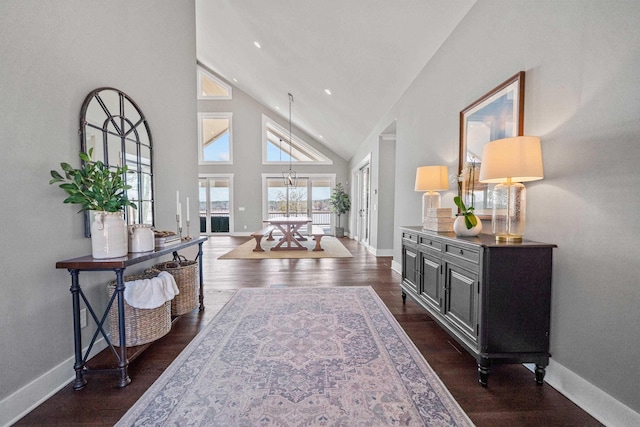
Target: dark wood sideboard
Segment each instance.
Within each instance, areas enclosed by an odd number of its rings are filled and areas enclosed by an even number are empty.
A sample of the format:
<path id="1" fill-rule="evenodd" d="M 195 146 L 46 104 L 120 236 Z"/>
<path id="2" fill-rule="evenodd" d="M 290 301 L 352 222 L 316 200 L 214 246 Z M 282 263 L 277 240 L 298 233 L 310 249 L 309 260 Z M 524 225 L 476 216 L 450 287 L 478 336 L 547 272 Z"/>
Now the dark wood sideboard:
<path id="1" fill-rule="evenodd" d="M 75 363 L 74 362 L 75 377 L 73 388 L 80 391 L 86 384 L 85 374 L 98 371 L 116 371 L 119 375 L 118 387 L 124 387 L 129 384 L 131 380 L 128 374 L 128 366 L 131 355 L 127 353 L 124 301 L 124 272 L 127 267 L 160 257 L 164 255 L 173 254 L 174 258 L 178 256 L 178 251 L 194 245 L 198 245 L 199 273 L 199 283 L 200 291 L 199 296 L 200 310 L 204 310 L 203 287 L 202 254 L 202 245 L 208 237 L 200 237 L 148 252 L 138 253 L 131 253 L 123 257 L 107 259 L 95 259 L 90 255 L 56 262 L 56 269 L 67 269 L 71 275 L 71 287 L 73 315 Z M 80 286 L 79 275 L 80 271 L 114 271 L 116 276 L 116 288 L 110 301 L 102 314 L 97 314 Z M 87 362 L 91 350 L 100 334 L 104 338 L 116 359 L 117 365 L 116 369 L 89 369 Z M 80 319 L 80 302 L 81 298 L 97 327 L 85 354 L 82 353 L 83 349 Z M 108 317 L 109 310 L 113 303 L 117 303 L 118 311 L 119 334 L 118 341 L 114 346 L 104 328 L 105 321 Z M 137 353 L 143 349 L 137 349 Z"/>
<path id="2" fill-rule="evenodd" d="M 552 272 L 552 252 L 556 245 L 524 240 L 520 243 L 496 243 L 494 235 L 482 234 L 476 237 L 457 237 L 452 233 L 438 233 L 408 226 L 400 227 L 402 234 L 402 279 L 401 283 L 403 302 L 408 294 L 420 305 L 463 347 L 476 358 L 480 385 L 487 387 L 490 365 L 502 363 L 535 363 L 535 382 L 542 384 L 549 358 L 550 311 Z"/>

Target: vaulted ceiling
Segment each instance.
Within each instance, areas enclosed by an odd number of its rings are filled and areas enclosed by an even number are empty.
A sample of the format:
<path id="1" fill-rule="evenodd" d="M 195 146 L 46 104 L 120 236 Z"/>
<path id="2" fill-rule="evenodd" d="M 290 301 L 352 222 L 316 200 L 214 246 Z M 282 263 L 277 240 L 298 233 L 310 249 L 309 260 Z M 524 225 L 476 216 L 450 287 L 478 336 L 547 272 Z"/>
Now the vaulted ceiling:
<path id="1" fill-rule="evenodd" d="M 397 101 L 477 0 L 196 0 L 197 56 L 200 62 L 261 103 L 288 118 L 288 92 L 293 94 L 292 122 L 302 129 L 345 159 L 349 160 L 374 127 Z"/>

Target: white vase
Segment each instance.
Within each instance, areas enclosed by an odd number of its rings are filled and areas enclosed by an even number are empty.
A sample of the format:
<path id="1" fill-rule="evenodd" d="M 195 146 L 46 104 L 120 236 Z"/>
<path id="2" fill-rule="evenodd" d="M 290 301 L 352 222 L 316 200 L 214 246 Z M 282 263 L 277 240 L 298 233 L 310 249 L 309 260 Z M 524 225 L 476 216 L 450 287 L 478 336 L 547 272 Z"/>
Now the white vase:
<path id="1" fill-rule="evenodd" d="M 129 225 L 129 252 L 133 253 L 146 252 L 154 250 L 155 242 L 155 237 L 151 225 L 142 224 Z"/>
<path id="2" fill-rule="evenodd" d="M 461 215 L 456 217 L 453 225 L 453 229 L 456 235 L 459 236 L 469 237 L 470 236 L 476 236 L 480 234 L 482 230 L 482 222 L 478 217 L 478 221 L 476 225 L 469 230 L 466 225 L 464 216 Z"/>
<path id="3" fill-rule="evenodd" d="M 127 229 L 122 212 L 107 212 L 99 211 L 95 213 L 94 220 L 91 225 L 92 257 L 98 259 L 113 258 L 126 256 L 128 252 L 128 242 Z"/>

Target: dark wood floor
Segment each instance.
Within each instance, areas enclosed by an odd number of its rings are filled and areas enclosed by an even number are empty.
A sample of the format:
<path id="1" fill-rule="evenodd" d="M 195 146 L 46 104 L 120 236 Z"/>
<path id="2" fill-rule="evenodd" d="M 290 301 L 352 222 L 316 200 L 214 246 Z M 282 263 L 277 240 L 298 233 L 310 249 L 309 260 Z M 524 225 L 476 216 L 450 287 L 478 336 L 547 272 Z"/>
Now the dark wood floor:
<path id="1" fill-rule="evenodd" d="M 209 322 L 236 290 L 242 287 L 297 286 L 344 286 L 369 285 L 373 287 L 462 407 L 477 426 L 576 426 L 585 427 L 602 425 L 547 384 L 536 386 L 533 374 L 521 365 L 503 365 L 492 368 L 488 389 L 477 384 L 475 360 L 463 350 L 416 304 L 409 300 L 403 305 L 399 288 L 400 276 L 391 270 L 391 258 L 376 258 L 351 240 L 343 239 L 343 243 L 355 256 L 347 259 L 253 260 L 217 260 L 218 257 L 243 242 L 246 238 L 215 236 L 204 244 L 205 300 L 206 310 L 185 315 L 175 322 L 170 333 L 151 345 L 130 367 L 131 384 L 123 389 L 116 388 L 116 376 L 102 374 L 89 376 L 87 386 L 82 390 L 75 392 L 69 384 L 21 420 L 15 425 L 28 426 L 56 425 L 65 426 L 112 426 L 125 413 L 199 331 Z"/>

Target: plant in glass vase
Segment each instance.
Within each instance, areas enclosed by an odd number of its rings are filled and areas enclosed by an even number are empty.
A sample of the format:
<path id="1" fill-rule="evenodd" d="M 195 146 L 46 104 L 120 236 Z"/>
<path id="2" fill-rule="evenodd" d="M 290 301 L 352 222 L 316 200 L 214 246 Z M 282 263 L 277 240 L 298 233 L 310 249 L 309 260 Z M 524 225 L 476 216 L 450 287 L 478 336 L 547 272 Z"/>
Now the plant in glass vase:
<path id="1" fill-rule="evenodd" d="M 52 178 L 48 183 L 57 184 L 69 195 L 62 203 L 78 204 L 82 206 L 80 211 L 95 211 L 95 217 L 91 225 L 92 243 L 92 254 L 94 258 L 112 258 L 126 255 L 128 251 L 127 227 L 122 217 L 124 207 L 130 206 L 134 209 L 138 207 L 128 199 L 127 190 L 132 187 L 126 183 L 125 174 L 129 172 L 126 165 L 113 168 L 106 165 L 101 161 L 91 161 L 93 149 L 89 149 L 88 153 L 80 152 L 79 156 L 82 161 L 81 168 L 74 168 L 69 164 L 64 162 L 60 164 L 64 175 L 52 169 L 50 173 Z"/>
<path id="2" fill-rule="evenodd" d="M 470 165 L 464 169 L 458 178 L 458 196 L 454 196 L 454 202 L 459 209 L 454 222 L 454 232 L 459 236 L 477 236 L 482 230 L 482 223 L 477 217 L 474 212 L 474 190 L 476 166 L 475 160 Z M 463 199 L 463 191 L 466 199 L 470 206 L 466 206 Z M 467 180 L 467 186 L 463 189 L 463 183 Z"/>

